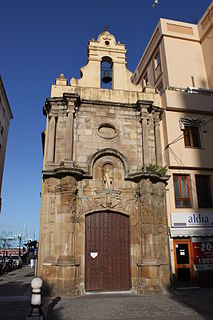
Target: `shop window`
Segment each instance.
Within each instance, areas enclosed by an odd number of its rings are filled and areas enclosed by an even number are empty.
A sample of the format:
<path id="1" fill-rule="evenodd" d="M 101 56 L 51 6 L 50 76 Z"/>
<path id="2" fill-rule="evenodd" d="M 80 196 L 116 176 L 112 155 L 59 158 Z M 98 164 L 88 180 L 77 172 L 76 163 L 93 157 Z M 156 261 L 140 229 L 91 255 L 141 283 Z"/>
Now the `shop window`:
<path id="1" fill-rule="evenodd" d="M 200 131 L 199 127 L 187 126 L 186 126 L 183 131 L 184 135 L 184 143 L 186 147 L 195 147 L 199 148 L 201 147 L 200 138 Z"/>
<path id="2" fill-rule="evenodd" d="M 189 175 L 175 175 L 173 176 L 174 184 L 175 202 L 175 207 L 178 208 L 190 208 L 191 206 L 191 198 L 190 193 L 191 195 L 190 188 L 190 180 Z"/>
<path id="3" fill-rule="evenodd" d="M 211 208 L 213 207 L 212 203 L 211 184 L 211 177 L 208 175 L 195 175 L 196 182 L 196 186 L 198 203 L 198 207 L 201 208 Z"/>

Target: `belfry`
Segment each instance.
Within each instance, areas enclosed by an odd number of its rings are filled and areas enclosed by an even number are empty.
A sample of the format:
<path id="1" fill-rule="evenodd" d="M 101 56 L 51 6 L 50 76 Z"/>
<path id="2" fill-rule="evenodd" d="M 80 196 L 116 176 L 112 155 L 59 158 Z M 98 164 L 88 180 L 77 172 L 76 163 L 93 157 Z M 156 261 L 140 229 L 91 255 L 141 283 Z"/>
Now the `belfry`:
<path id="1" fill-rule="evenodd" d="M 91 39 L 88 46 L 88 64 L 81 69 L 81 79 L 72 78 L 69 84 L 62 73 L 51 88 L 51 97 L 47 99 L 44 108 L 44 113 L 47 119 L 46 130 L 43 137 L 44 157 L 41 202 L 39 262 L 39 274 L 51 295 L 81 295 L 89 291 L 131 290 L 132 292 L 143 293 L 165 292 L 170 282 L 167 216 L 165 198 L 167 176 L 152 168 L 162 168 L 161 127 L 161 120 L 164 110 L 160 106 L 160 97 L 149 85 L 143 93 L 140 85 L 134 85 L 131 81 L 132 74 L 126 67 L 126 47 L 118 41 L 107 30 L 99 35 L 97 40 Z"/>

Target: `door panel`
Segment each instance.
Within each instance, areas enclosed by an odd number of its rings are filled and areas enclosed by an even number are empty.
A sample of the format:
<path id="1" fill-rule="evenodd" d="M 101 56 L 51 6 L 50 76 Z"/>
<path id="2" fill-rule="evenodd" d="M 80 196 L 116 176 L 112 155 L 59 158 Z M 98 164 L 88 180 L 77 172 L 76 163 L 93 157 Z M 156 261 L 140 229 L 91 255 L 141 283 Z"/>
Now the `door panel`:
<path id="1" fill-rule="evenodd" d="M 191 240 L 189 239 L 185 239 L 187 240 L 174 240 L 174 244 L 175 264 L 175 268 L 176 278 L 178 282 L 183 282 L 187 283 L 188 282 L 192 282 L 194 277 L 193 268 L 191 245 Z"/>
<path id="2" fill-rule="evenodd" d="M 86 277 L 86 290 L 122 290 L 130 288 L 130 273 L 129 230 L 129 218 L 126 216 L 121 214 L 109 212 L 106 211 L 93 214 L 86 216 L 86 225 L 85 248 L 86 258 L 85 265 L 86 269 L 85 273 Z"/>

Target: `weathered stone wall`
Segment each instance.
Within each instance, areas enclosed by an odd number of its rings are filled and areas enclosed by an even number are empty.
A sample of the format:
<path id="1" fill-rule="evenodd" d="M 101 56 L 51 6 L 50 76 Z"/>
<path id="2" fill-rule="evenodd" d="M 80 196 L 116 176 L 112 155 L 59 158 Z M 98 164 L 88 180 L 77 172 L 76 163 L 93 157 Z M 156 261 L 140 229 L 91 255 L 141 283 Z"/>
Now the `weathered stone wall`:
<path id="1" fill-rule="evenodd" d="M 160 131 L 160 122 L 163 109 L 158 107 L 160 98 L 150 86 L 142 93 L 139 86 L 134 85 L 131 81 L 131 72 L 126 69 L 126 52 L 125 45 L 121 45 L 107 30 L 99 35 L 97 40 L 90 40 L 88 48 L 88 64 L 81 69 L 81 79 L 72 78 L 69 86 L 62 73 L 56 80 L 56 84 L 52 86 L 51 98 L 47 99 L 44 110 L 47 120 L 45 136 L 42 192 L 41 197 L 41 210 L 39 264 L 39 273 L 52 295 L 76 295 L 85 293 L 85 222 L 88 214 L 103 212 L 111 212 L 125 215 L 129 221 L 130 239 L 130 268 L 131 288 L 133 292 L 157 292 L 166 288 L 169 280 L 169 266 L 167 236 L 167 227 L 165 203 L 165 184 L 166 178 L 155 172 L 150 172 L 150 168 L 162 167 L 162 155 Z M 102 89 L 100 81 L 102 61 L 111 61 L 112 73 L 112 89 Z M 122 240 L 129 245 L 129 235 Z"/>
<path id="2" fill-rule="evenodd" d="M 138 267 L 138 291 L 143 293 L 160 291 L 163 292 L 167 289 L 169 289 L 169 277 L 170 273 L 168 261 L 168 240 L 167 219 L 165 197 L 165 185 L 161 182 L 154 182 L 149 179 L 142 179 L 139 184 L 138 194 L 140 223 L 141 227 L 140 233 L 141 237 L 140 239 L 141 247 L 141 260 L 137 263 Z"/>
<path id="3" fill-rule="evenodd" d="M 127 160 L 129 167 L 128 169 L 132 172 L 138 171 L 142 166 L 142 150 L 141 125 L 139 121 L 140 112 L 135 108 L 126 107 L 121 105 L 102 105 L 87 103 L 82 103 L 76 115 L 75 126 L 75 144 L 74 151 L 77 164 L 86 171 L 88 170 L 88 163 L 93 156 L 98 150 L 102 150 L 106 148 L 110 148 L 119 151 Z"/>
<path id="4" fill-rule="evenodd" d="M 44 279 L 46 286 L 52 294 L 73 295 L 85 293 L 85 216 L 91 212 L 110 211 L 117 212 L 129 216 L 130 230 L 130 260 L 132 291 L 145 293 L 164 291 L 169 284 L 168 243 L 167 236 L 167 224 L 165 202 L 165 185 L 161 177 L 146 172 L 146 165 L 159 163 L 157 159 L 161 159 L 156 153 L 160 146 L 156 147 L 157 131 L 156 127 L 159 123 L 159 108 L 150 108 L 150 102 L 146 105 L 144 101 L 134 105 L 127 105 L 91 103 L 83 101 L 79 105 L 75 104 L 77 97 L 69 96 L 66 101 L 62 100 L 52 101 L 47 109 L 47 116 L 55 117 L 54 128 L 54 133 L 49 129 L 53 139 L 52 153 L 50 149 L 51 143 L 46 147 L 47 153 L 52 154 L 52 161 L 46 161 L 45 166 L 41 200 L 40 246 L 39 255 L 39 274 Z"/>
<path id="5" fill-rule="evenodd" d="M 43 181 L 41 205 L 41 216 L 40 224 L 41 226 L 40 239 L 39 258 L 42 263 L 39 268 L 39 272 L 43 279 L 47 290 L 53 294 L 60 292 L 63 294 L 77 294 L 77 271 L 79 264 L 76 255 L 76 232 L 75 228 L 77 222 L 76 207 L 77 185 L 75 177 L 66 176 L 59 179 L 55 178 L 48 178 Z"/>

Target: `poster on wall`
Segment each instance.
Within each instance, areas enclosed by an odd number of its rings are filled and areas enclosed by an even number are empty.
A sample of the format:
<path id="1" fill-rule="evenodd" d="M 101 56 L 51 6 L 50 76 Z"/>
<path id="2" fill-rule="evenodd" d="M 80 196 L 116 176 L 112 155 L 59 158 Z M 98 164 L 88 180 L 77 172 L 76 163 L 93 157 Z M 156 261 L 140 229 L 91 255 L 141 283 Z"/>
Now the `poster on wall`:
<path id="1" fill-rule="evenodd" d="M 192 241 L 192 246 L 194 262 L 195 270 L 213 270 L 213 238 L 193 238 Z"/>

